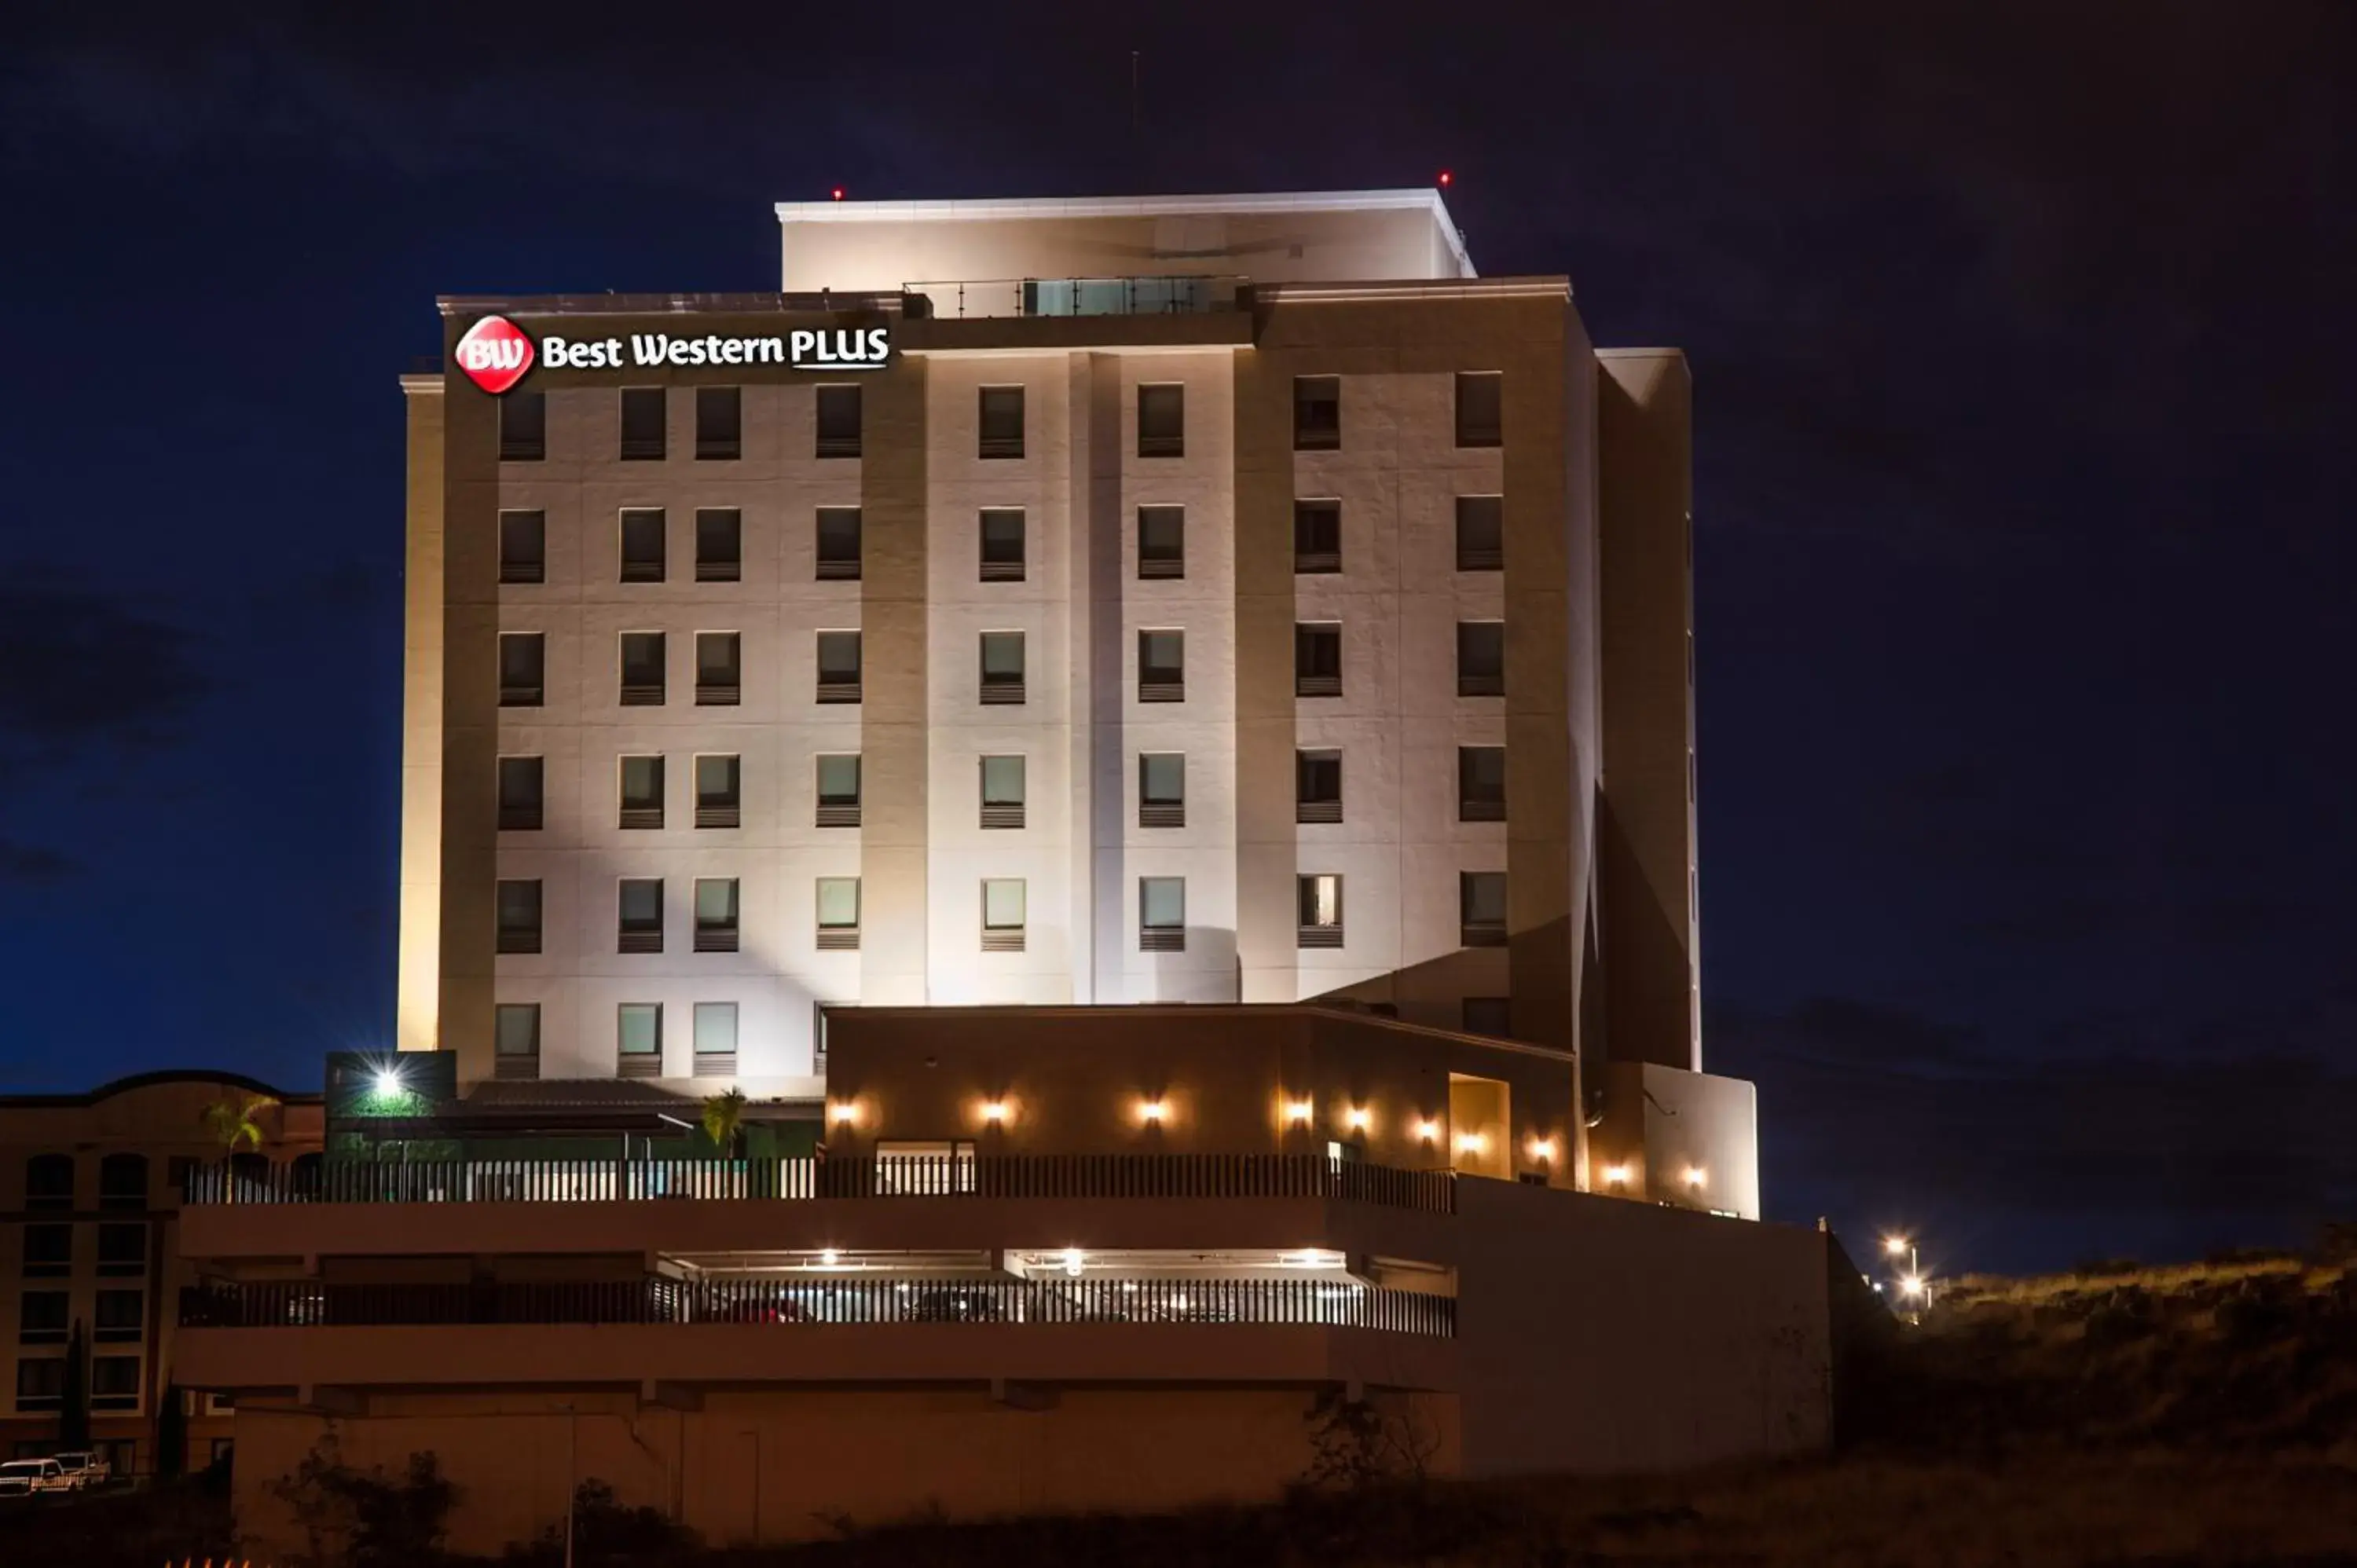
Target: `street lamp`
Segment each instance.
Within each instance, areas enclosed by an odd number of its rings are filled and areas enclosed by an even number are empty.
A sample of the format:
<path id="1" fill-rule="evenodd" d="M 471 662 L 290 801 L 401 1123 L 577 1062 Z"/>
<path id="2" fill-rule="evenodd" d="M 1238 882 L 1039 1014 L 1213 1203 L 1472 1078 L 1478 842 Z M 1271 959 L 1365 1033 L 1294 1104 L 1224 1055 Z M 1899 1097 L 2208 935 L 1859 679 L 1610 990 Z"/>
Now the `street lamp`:
<path id="1" fill-rule="evenodd" d="M 1895 1268 L 1897 1260 L 1903 1256 L 1906 1261 L 1905 1272 L 1897 1282 L 1900 1294 L 1907 1301 L 1919 1306 L 1928 1299 L 1928 1283 L 1921 1269 L 1917 1245 L 1913 1238 L 1892 1233 L 1882 1240 L 1885 1255 L 1892 1260 Z"/>

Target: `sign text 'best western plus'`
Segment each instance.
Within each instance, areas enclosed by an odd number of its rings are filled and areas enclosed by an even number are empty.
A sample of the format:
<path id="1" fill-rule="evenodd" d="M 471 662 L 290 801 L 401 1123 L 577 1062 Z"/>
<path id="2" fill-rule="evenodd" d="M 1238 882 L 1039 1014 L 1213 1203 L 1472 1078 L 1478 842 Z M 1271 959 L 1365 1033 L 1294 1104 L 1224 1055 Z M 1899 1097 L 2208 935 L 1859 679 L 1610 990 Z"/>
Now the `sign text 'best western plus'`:
<path id="1" fill-rule="evenodd" d="M 537 361 L 555 370 L 615 370 L 662 367 L 776 366 L 798 371 L 844 371 L 884 370 L 891 355 L 888 327 L 796 328 L 769 336 L 681 336 L 662 332 L 576 339 L 547 333 L 537 340 L 502 317 L 491 316 L 477 321 L 454 347 L 457 366 L 485 392 L 497 395 L 511 389 Z"/>

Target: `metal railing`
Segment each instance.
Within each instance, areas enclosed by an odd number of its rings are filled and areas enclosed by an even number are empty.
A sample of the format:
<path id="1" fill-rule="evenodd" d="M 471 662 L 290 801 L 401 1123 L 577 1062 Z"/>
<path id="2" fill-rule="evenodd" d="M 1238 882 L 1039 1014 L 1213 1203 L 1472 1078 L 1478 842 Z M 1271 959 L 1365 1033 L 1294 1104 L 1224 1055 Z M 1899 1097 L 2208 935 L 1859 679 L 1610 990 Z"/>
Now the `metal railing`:
<path id="1" fill-rule="evenodd" d="M 1242 308 L 1246 278 L 1235 274 L 936 281 L 903 284 L 903 295 L 923 296 L 924 313 L 939 318 L 973 318 L 1205 314 Z"/>
<path id="2" fill-rule="evenodd" d="M 187 1204 L 468 1203 L 853 1198 L 944 1196 L 1038 1198 L 1323 1198 L 1443 1214 L 1455 1213 L 1454 1173 L 1447 1170 L 1407 1170 L 1313 1155 L 888 1155 L 879 1158 L 612 1159 L 456 1159 L 401 1163 L 346 1161 L 233 1172 L 218 1164 L 191 1167 L 184 1188 Z"/>
<path id="3" fill-rule="evenodd" d="M 308 1281 L 215 1283 L 182 1287 L 179 1326 L 195 1329 L 469 1325 L 828 1325 L 1010 1324 L 1303 1325 L 1453 1337 L 1454 1298 L 1323 1279 L 1168 1279 L 861 1278 L 677 1280 L 654 1276 L 613 1282 L 330 1283 Z"/>

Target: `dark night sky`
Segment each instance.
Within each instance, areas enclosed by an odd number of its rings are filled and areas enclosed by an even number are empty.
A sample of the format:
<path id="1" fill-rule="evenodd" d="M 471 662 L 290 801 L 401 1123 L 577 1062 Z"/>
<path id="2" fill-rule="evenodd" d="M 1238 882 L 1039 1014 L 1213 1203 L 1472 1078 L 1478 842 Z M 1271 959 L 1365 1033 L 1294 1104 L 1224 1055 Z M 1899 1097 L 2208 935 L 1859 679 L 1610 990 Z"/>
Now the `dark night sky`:
<path id="1" fill-rule="evenodd" d="M 327 1048 L 384 1045 L 392 1023 L 404 469 L 398 372 L 437 346 L 436 292 L 774 287 L 773 199 L 1206 191 L 1422 185 L 1453 168 L 1452 207 L 1483 273 L 1567 272 L 1598 343 L 1682 345 L 1695 371 L 1706 1062 L 1760 1084 L 1766 1187 L 1776 1218 L 1920 1226 L 1941 1268 L 2038 1266 L 2305 1238 L 2321 1217 L 2357 1218 L 2357 835 L 2349 822 L 2350 365 L 2357 357 L 2357 11 L 2343 4 L 1757 5 L 1533 5 L 1530 29 L 1457 25 L 1504 8 L 1110 7 L 638 8 L 604 24 L 587 7 L 425 6 L 368 32 L 250 5 L 13 17 L 0 74 L 0 756 L 11 799 L 0 822 L 0 1089 L 68 1088 L 162 1064 L 220 1064 L 309 1088 Z M 1128 134 L 1131 49 L 1143 51 L 1144 141 Z"/>

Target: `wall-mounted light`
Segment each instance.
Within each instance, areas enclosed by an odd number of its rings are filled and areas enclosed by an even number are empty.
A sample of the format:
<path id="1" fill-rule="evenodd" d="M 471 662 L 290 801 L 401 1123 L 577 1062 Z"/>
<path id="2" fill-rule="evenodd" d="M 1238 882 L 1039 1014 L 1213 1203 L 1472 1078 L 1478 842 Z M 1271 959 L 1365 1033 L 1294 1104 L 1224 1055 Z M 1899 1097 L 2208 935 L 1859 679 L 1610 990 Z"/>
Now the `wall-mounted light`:
<path id="1" fill-rule="evenodd" d="M 1370 1124 L 1371 1115 L 1367 1107 L 1351 1107 L 1347 1112 L 1346 1121 L 1349 1126 L 1356 1130 L 1365 1131 Z"/>
<path id="2" fill-rule="evenodd" d="M 1071 1277 L 1079 1277 L 1083 1271 L 1085 1257 L 1082 1248 L 1072 1247 L 1064 1250 L 1060 1256 L 1060 1264 L 1065 1274 Z"/>
<path id="3" fill-rule="evenodd" d="M 1688 1165 L 1684 1174 L 1684 1184 L 1691 1188 L 1701 1189 L 1706 1185 L 1707 1172 L 1700 1166 Z"/>
<path id="4" fill-rule="evenodd" d="M 1631 1174 L 1631 1167 L 1625 1164 L 1612 1164 L 1604 1167 L 1603 1177 L 1609 1187 L 1622 1187 L 1628 1186 Z"/>
<path id="5" fill-rule="evenodd" d="M 834 1267 L 839 1263 L 841 1254 L 837 1249 L 830 1247 L 822 1250 L 820 1259 L 822 1265 L 827 1267 Z"/>
<path id="6" fill-rule="evenodd" d="M 1529 1143 L 1530 1154 L 1534 1159 L 1543 1162 L 1551 1162 L 1555 1156 L 1555 1145 L 1552 1138 L 1535 1137 Z"/>
<path id="7" fill-rule="evenodd" d="M 1437 1122 L 1427 1119 L 1419 1122 L 1417 1125 L 1417 1134 L 1422 1141 L 1428 1144 L 1434 1142 L 1438 1136 L 1438 1127 Z"/>
<path id="8" fill-rule="evenodd" d="M 1482 1134 L 1477 1132 L 1461 1133 L 1457 1139 L 1457 1147 L 1460 1153 L 1476 1154 L 1481 1153 L 1486 1144 L 1486 1140 Z"/>
<path id="9" fill-rule="evenodd" d="M 856 1103 L 850 1101 L 837 1101 L 830 1107 L 830 1120 L 840 1125 L 853 1125 L 859 1120 Z"/>
<path id="10" fill-rule="evenodd" d="M 1167 1112 L 1165 1102 L 1160 1098 L 1142 1100 L 1137 1107 L 1140 1119 L 1150 1125 L 1163 1122 Z"/>
<path id="11" fill-rule="evenodd" d="M 404 1086 L 399 1069 L 392 1064 L 378 1069 L 374 1074 L 373 1086 L 376 1092 L 382 1095 L 393 1095 L 401 1092 Z"/>
<path id="12" fill-rule="evenodd" d="M 1004 1101 L 994 1100 L 982 1103 L 981 1115 L 984 1122 L 996 1124 L 1004 1122 L 1007 1115 L 1007 1106 Z"/>
<path id="13" fill-rule="evenodd" d="M 1306 1123 L 1310 1120 L 1313 1113 L 1313 1107 L 1310 1101 L 1304 1099 L 1289 1102 L 1286 1107 L 1286 1115 L 1289 1120 L 1297 1123 Z"/>

